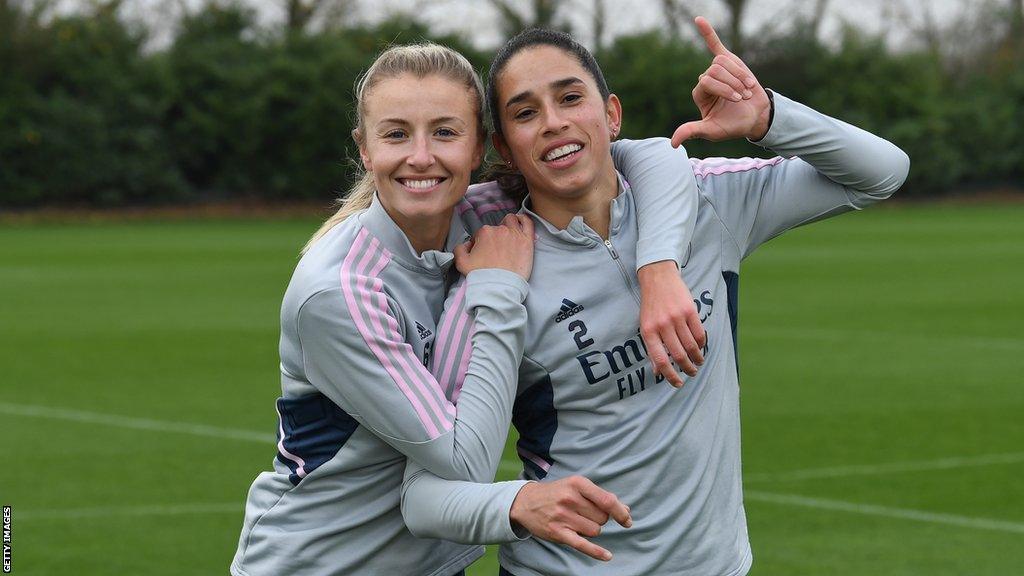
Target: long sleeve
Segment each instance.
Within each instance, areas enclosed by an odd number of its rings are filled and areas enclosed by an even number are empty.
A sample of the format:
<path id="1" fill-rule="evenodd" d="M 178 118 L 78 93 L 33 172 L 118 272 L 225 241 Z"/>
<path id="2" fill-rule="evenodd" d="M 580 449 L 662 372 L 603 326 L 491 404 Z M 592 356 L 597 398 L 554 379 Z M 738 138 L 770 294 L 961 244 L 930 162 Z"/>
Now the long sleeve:
<path id="1" fill-rule="evenodd" d="M 672 260 L 682 266 L 696 220 L 698 201 L 697 185 L 685 149 L 672 147 L 668 138 L 651 138 L 642 140 L 619 140 L 612 144 L 612 155 L 616 167 L 623 175 L 633 191 L 636 204 L 639 233 L 637 244 L 637 269 L 654 262 Z"/>
<path id="2" fill-rule="evenodd" d="M 530 535 L 523 530 L 517 531 L 513 528 L 509 517 L 512 504 L 521 489 L 529 481 L 519 480 L 493 483 L 484 483 L 446 480 L 432 474 L 414 462 L 409 461 L 406 468 L 402 491 L 401 508 L 406 525 L 415 536 L 425 538 L 440 538 L 466 544 L 490 544 L 517 541 Z"/>
<path id="3" fill-rule="evenodd" d="M 495 543 L 512 541 L 526 535 L 516 534 L 511 525 L 509 515 L 512 503 L 526 481 L 492 483 L 498 464 L 497 460 L 484 477 L 472 478 L 467 482 L 442 479 L 411 459 L 407 462 L 402 490 L 401 509 L 407 526 L 415 536 L 441 538 L 463 543 Z M 465 284 L 460 280 L 445 303 L 445 310 L 439 323 L 439 331 L 430 367 L 442 387 L 451 391 L 460 408 L 467 390 L 463 380 L 473 369 L 473 359 L 479 345 L 478 333 L 473 329 L 471 304 L 464 298 Z M 501 424 L 507 429 L 511 420 L 510 412 Z M 519 365 L 508 376 L 518 380 Z M 503 448 L 504 438 L 498 452 Z"/>
<path id="4" fill-rule="evenodd" d="M 909 169 L 909 159 L 905 153 L 890 142 L 839 120 L 829 117 L 775 93 L 774 98 L 775 111 L 773 123 L 765 137 L 756 143 L 780 155 L 768 160 L 711 158 L 693 162 L 693 170 L 703 190 L 735 241 L 742 258 L 761 244 L 789 229 L 847 211 L 860 209 L 890 196 L 904 183 Z"/>
<path id="5" fill-rule="evenodd" d="M 442 477 L 453 479 L 491 479 L 500 457 L 507 433 L 516 386 L 517 369 L 521 360 L 526 320 L 524 301 L 529 287 L 521 277 L 504 270 L 490 269 L 471 272 L 466 282 L 462 300 L 474 316 L 474 353 L 468 363 L 457 408 L 446 396 L 443 388 L 417 357 L 398 329 L 401 311 L 375 279 L 356 275 L 343 281 L 343 287 L 318 292 L 303 303 L 298 314 L 297 324 L 304 368 L 309 381 L 357 421 L 400 452 Z"/>

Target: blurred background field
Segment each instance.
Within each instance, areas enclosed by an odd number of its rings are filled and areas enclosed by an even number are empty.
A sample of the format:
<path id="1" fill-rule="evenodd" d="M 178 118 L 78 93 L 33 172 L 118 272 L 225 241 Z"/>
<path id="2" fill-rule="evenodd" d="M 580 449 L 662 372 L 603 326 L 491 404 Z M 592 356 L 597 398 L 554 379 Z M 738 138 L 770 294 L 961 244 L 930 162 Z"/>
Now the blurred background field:
<path id="1" fill-rule="evenodd" d="M 448 15 L 445 27 L 423 23 L 428 2 L 409 12 L 386 11 L 376 19 L 353 17 L 376 3 L 335 0 L 0 0 L 0 208 L 199 204 L 212 201 L 263 202 L 326 201 L 345 189 L 352 176 L 352 86 L 358 74 L 386 44 L 432 39 L 458 48 L 483 72 L 496 45 L 481 45 L 476 29 L 487 28 L 497 41 L 530 24 L 565 27 L 588 41 L 624 106 L 624 137 L 668 136 L 679 123 L 698 116 L 689 93 L 710 60 L 688 17 L 697 13 L 713 14 L 727 44 L 744 58 L 765 86 L 890 139 L 909 153 L 915 164 L 903 195 L 919 197 L 994 188 L 1019 190 L 1024 179 L 1024 0 L 803 2 L 751 0 L 636 0 L 631 11 L 661 16 L 651 28 L 610 31 L 623 6 L 608 0 L 448 1 L 432 12 Z M 763 152 L 742 141 L 717 144 L 690 142 L 691 156 L 739 156 Z M 493 17 L 486 28 L 470 16 L 489 5 Z M 268 22 L 267 6 L 288 10 Z M 946 6 L 946 17 L 939 21 L 935 6 Z"/>
<path id="2" fill-rule="evenodd" d="M 748 260 L 741 275 L 740 334 L 745 484 L 756 574 L 1010 574 L 1024 563 L 1024 397 L 1020 390 L 1024 361 L 1020 296 L 1024 289 L 1024 204 L 980 205 L 886 206 L 795 231 L 770 243 Z M 0 363 L 3 367 L 0 499 L 14 506 L 14 561 L 16 574 L 224 574 L 237 542 L 245 493 L 255 474 L 271 466 L 276 418 L 278 306 L 298 250 L 318 221 L 245 219 L 132 223 L 6 225 L 0 228 L 0 326 Z M 511 478 L 519 467 L 510 449 L 499 475 Z M 473 575 L 496 574 L 491 556 L 471 569 Z"/>
<path id="3" fill-rule="evenodd" d="M 166 1 L 162 0 L 0 0 L 0 455 L 0 504 L 14 506 L 14 574 L 225 574 L 237 542 L 245 493 L 254 476 L 271 465 L 278 393 L 278 307 L 300 247 L 351 180 L 352 83 L 378 50 L 390 43 L 431 39 L 457 47 L 484 72 L 495 44 L 529 23 L 568 28 L 593 48 L 625 106 L 625 137 L 667 136 L 678 123 L 696 117 L 689 90 L 709 60 L 687 23 L 691 14 L 708 13 L 766 86 L 891 139 L 912 156 L 911 178 L 893 203 L 787 234 L 756 252 L 741 272 L 740 336 L 745 488 L 756 575 L 828 573 L 850 575 L 1013 574 L 1024 564 L 1024 304 L 1024 0 L 841 2 L 551 0 L 372 4 L 361 0 Z M 691 156 L 765 155 L 749 143 L 687 143 Z M 621 27 L 623 6 L 656 24 Z M 492 549 L 468 574 L 496 574 Z M 516 475 L 517 457 L 508 449 L 499 477 Z"/>

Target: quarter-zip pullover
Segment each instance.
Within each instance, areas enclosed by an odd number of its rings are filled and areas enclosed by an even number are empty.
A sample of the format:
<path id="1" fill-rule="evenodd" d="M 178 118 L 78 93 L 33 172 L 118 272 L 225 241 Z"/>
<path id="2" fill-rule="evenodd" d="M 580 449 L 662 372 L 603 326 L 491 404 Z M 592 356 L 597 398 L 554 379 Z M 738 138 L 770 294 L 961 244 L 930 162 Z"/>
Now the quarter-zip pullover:
<path id="1" fill-rule="evenodd" d="M 416 462 L 441 477 L 486 482 L 493 479 L 508 431 L 526 324 L 524 305 L 528 284 L 512 272 L 490 269 L 472 272 L 453 294 L 453 303 L 472 312 L 464 321 L 440 322 L 441 306 L 454 277 L 452 249 L 485 222 L 493 224 L 519 207 L 490 185 L 473 186 L 455 209 L 444 251 L 416 252 L 376 198 L 368 209 L 333 228 L 305 254 L 297 266 L 282 304 L 280 352 L 282 397 L 277 401 L 278 439 L 274 470 L 257 476 L 249 492 L 242 531 L 230 572 L 236 576 L 408 575 L 450 576 L 480 557 L 483 548 L 444 540 L 416 538 L 407 530 L 400 513 L 400 489 L 407 460 Z M 678 237 L 691 231 L 696 203 L 696 186 L 690 174 L 667 184 L 652 168 L 666 162 L 685 165 L 688 159 L 660 142 L 639 142 L 613 146 L 626 174 L 632 174 L 644 198 L 649 232 L 645 260 L 679 259 Z M 472 331 L 474 348 L 458 358 L 444 351 L 450 333 Z M 499 521 L 506 533 L 512 532 L 507 513 L 515 493 L 507 493 L 504 502 L 493 502 L 504 515 Z M 688 213 L 691 221 L 679 223 L 678 212 Z"/>
<path id="2" fill-rule="evenodd" d="M 615 575 L 734 576 L 745 574 L 753 562 L 742 499 L 737 335 L 740 262 L 758 246 L 788 229 L 882 200 L 897 190 L 906 178 L 909 162 L 905 153 L 887 141 L 775 94 L 774 122 L 760 144 L 780 155 L 769 160 L 716 158 L 690 161 L 700 192 L 697 220 L 681 271 L 707 333 L 704 366 L 678 391 L 654 375 L 640 334 L 636 276 L 631 274 L 638 231 L 632 193 L 624 186 L 611 206 L 611 229 L 607 244 L 578 217 L 561 231 L 524 207 L 537 223 L 538 239 L 529 295 L 525 348 L 512 419 L 520 435 L 516 448 L 523 465 L 522 480 L 488 485 L 443 480 L 423 470 L 408 472 L 403 491 L 403 513 L 412 532 L 422 536 L 442 536 L 465 542 L 508 542 L 500 548 L 501 565 L 517 576 Z M 499 523 L 505 504 L 528 481 L 550 481 L 578 474 L 587 477 L 631 507 L 633 526 L 627 530 L 610 521 L 593 541 L 614 553 L 613 561 L 602 563 L 570 548 L 535 538 L 522 539 Z M 445 344 L 446 351 L 466 346 L 465 335 L 449 333 L 459 344 Z M 444 315 L 461 313 L 455 304 Z"/>

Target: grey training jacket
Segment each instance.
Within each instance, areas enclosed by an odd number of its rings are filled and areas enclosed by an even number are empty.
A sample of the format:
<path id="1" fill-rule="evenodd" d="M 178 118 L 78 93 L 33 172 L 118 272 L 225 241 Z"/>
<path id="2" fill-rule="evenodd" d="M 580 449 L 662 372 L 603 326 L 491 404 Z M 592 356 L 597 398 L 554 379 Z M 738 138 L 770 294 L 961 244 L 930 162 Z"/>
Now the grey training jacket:
<path id="1" fill-rule="evenodd" d="M 788 229 L 885 199 L 902 185 L 910 165 L 906 155 L 891 143 L 775 94 L 773 124 L 760 144 L 781 156 L 769 160 L 715 158 L 691 161 L 701 194 L 697 220 L 682 271 L 708 336 L 704 367 L 678 391 L 654 376 L 639 332 L 639 300 L 634 265 L 637 230 L 633 193 L 623 187 L 611 208 L 611 232 L 607 244 L 578 217 L 561 231 L 523 207 L 536 221 L 539 238 L 527 301 L 528 323 L 513 420 L 520 436 L 517 446 L 525 480 L 548 481 L 581 474 L 630 505 L 634 526 L 627 530 L 610 521 L 593 541 L 613 552 L 613 561 L 601 563 L 569 548 L 535 538 L 521 540 L 500 522 L 506 501 L 524 481 L 494 484 L 446 481 L 421 469 L 408 473 L 403 490 L 403 513 L 412 532 L 422 536 L 442 536 L 464 542 L 506 542 L 499 551 L 502 565 L 517 576 L 630 575 L 734 576 L 747 573 L 752 560 L 742 499 L 737 341 L 739 264 L 756 247 Z M 460 333 L 447 333 L 464 346 Z M 460 313 L 455 304 L 445 314 Z M 461 344 L 446 344 L 447 351 Z"/>
<path id="2" fill-rule="evenodd" d="M 278 439 L 274 470 L 259 475 L 249 491 L 241 537 L 230 571 L 237 576 L 383 574 L 447 576 L 464 568 L 482 553 L 481 547 L 414 537 L 405 527 L 400 512 L 400 489 L 407 458 L 442 477 L 483 482 L 492 480 L 506 439 L 525 332 L 526 283 L 515 274 L 497 269 L 472 272 L 456 294 L 459 304 L 473 313 L 471 322 L 440 323 L 443 300 L 454 279 L 451 248 L 467 239 L 466 228 L 494 222 L 517 207 L 487 185 L 473 187 L 455 211 L 445 250 L 417 254 L 376 198 L 370 208 L 330 230 L 298 263 L 281 309 L 281 398 L 277 401 Z M 652 232 L 646 262 L 680 257 L 677 239 L 691 228 L 696 204 L 695 186 L 667 189 L 650 187 L 651 168 L 669 153 L 662 142 L 615 146 L 645 194 L 651 230 L 670 229 L 669 235 Z M 473 330 L 474 351 L 454 361 L 430 353 L 436 342 L 448 342 L 447 332 Z M 678 211 L 691 214 L 690 224 L 675 222 Z M 686 162 L 686 157 L 672 152 L 670 162 Z M 505 509 L 506 530 L 509 501 L 493 503 Z M 655 149 L 664 157 L 655 161 Z"/>

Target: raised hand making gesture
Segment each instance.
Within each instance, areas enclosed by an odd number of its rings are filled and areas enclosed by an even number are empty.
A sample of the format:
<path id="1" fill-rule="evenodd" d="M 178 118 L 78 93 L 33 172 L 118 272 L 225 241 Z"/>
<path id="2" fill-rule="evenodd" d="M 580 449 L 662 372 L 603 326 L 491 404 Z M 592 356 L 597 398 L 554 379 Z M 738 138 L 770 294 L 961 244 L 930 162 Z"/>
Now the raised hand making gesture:
<path id="1" fill-rule="evenodd" d="M 714 55 L 712 63 L 700 77 L 692 93 L 693 99 L 701 114 L 701 120 L 684 123 L 677 128 L 672 137 L 672 145 L 677 147 L 684 141 L 695 138 L 717 141 L 739 138 L 759 140 L 768 132 L 771 109 L 771 103 L 767 93 L 750 70 L 741 59 L 726 48 L 709 22 L 704 17 L 696 17 L 695 23 L 709 50 Z"/>

